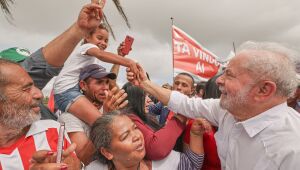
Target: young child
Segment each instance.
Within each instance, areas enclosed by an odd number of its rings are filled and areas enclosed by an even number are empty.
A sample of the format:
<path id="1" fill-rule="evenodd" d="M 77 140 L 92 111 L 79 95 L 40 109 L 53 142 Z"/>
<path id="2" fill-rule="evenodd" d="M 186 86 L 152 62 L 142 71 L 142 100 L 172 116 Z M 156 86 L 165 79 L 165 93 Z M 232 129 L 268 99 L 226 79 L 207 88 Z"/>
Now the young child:
<path id="1" fill-rule="evenodd" d="M 122 45 L 118 50 L 119 55 L 108 52 L 103 51 L 107 48 L 109 34 L 107 29 L 102 23 L 98 27 L 85 38 L 83 44 L 74 50 L 74 51 L 65 63 L 64 67 L 56 79 L 54 85 L 54 93 L 55 103 L 58 109 L 64 112 L 68 112 L 72 113 L 87 123 L 91 125 L 101 114 L 97 108 L 87 99 L 80 92 L 78 84 L 80 69 L 87 65 L 94 64 L 102 64 L 102 62 L 106 62 L 110 63 L 117 64 L 128 67 L 132 69 L 137 70 L 136 64 L 133 60 L 119 56 L 122 55 Z"/>

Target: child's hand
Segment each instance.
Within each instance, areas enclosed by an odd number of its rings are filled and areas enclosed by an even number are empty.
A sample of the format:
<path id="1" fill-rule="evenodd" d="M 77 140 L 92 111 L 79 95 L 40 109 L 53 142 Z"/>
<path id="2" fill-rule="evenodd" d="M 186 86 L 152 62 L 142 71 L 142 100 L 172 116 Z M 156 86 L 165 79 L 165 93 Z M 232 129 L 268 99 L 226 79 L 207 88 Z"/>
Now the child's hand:
<path id="1" fill-rule="evenodd" d="M 192 125 L 191 130 L 191 134 L 193 135 L 202 136 L 204 133 L 212 131 L 212 128 L 210 124 L 206 119 L 202 118 L 198 118 L 196 119 L 195 119 Z"/>
<path id="2" fill-rule="evenodd" d="M 139 70 L 137 65 L 138 63 L 136 61 L 132 60 L 130 60 L 129 65 L 130 70 L 136 75 L 138 75 L 139 74 Z"/>
<path id="3" fill-rule="evenodd" d="M 148 79 L 146 73 L 143 68 L 142 68 L 140 64 L 137 63 L 138 71 L 138 73 L 137 74 L 133 72 L 131 68 L 127 68 L 126 70 L 127 74 L 127 80 L 133 84 L 137 86 L 141 86 L 142 82 L 147 81 Z"/>

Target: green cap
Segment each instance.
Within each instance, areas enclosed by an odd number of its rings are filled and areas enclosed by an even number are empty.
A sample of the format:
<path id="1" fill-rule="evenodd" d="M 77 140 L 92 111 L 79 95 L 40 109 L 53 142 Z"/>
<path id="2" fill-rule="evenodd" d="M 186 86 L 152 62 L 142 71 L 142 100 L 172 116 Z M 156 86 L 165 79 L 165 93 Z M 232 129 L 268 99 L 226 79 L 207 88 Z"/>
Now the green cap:
<path id="1" fill-rule="evenodd" d="M 15 47 L 13 48 L 6 49 L 0 52 L 0 58 L 6 59 L 9 60 L 16 62 L 20 62 L 24 60 L 29 56 L 30 56 L 30 52 L 29 50 L 24 48 Z"/>

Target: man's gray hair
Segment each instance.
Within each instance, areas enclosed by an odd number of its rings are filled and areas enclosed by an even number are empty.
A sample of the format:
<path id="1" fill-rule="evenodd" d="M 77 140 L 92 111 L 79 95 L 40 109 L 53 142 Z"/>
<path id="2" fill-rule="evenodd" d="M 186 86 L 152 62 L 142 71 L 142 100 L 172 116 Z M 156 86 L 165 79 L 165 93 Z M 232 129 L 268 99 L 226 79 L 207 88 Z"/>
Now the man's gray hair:
<path id="1" fill-rule="evenodd" d="M 248 63 L 241 63 L 242 67 L 246 69 L 252 73 L 250 74 L 255 75 L 256 81 L 263 80 L 270 80 L 276 83 L 277 89 L 276 94 L 282 96 L 287 96 L 285 97 L 293 96 L 297 86 L 296 71 L 296 64 L 299 64 L 299 54 L 294 50 L 288 48 L 280 44 L 271 42 L 257 42 L 249 41 L 242 44 L 238 49 L 237 54 L 244 52 L 250 53 L 250 57 L 254 57 L 246 62 Z M 257 52 L 255 54 L 252 52 Z"/>
<path id="2" fill-rule="evenodd" d="M 2 101 L 6 100 L 6 97 L 4 93 L 4 90 L 7 84 L 9 83 L 7 79 L 8 78 L 5 74 L 4 76 L 3 70 L 4 66 L 11 65 L 19 65 L 19 64 L 9 60 L 3 59 L 0 58 L 0 101 Z"/>

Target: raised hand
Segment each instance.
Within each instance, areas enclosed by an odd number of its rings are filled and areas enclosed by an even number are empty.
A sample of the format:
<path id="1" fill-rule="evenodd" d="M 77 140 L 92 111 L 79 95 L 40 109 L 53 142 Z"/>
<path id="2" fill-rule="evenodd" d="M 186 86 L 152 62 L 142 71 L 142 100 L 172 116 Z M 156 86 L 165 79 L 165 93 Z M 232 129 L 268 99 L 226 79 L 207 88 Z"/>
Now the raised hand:
<path id="1" fill-rule="evenodd" d="M 127 75 L 127 80 L 133 84 L 137 86 L 141 86 L 144 81 L 148 80 L 146 73 L 140 64 L 137 63 L 136 65 L 138 70 L 138 71 L 139 72 L 135 73 L 129 68 L 126 69 Z"/>
<path id="2" fill-rule="evenodd" d="M 191 130 L 191 134 L 201 136 L 205 133 L 208 132 L 212 131 L 212 127 L 208 121 L 206 119 L 202 118 L 198 118 L 196 119 L 195 119 L 192 125 Z"/>
<path id="3" fill-rule="evenodd" d="M 101 19 L 102 21 L 103 15 L 102 10 L 100 6 L 99 5 L 95 3 L 90 3 L 92 4 L 85 5 L 81 10 L 77 20 L 77 26 L 80 28 L 84 35 L 87 35 L 100 24 Z"/>
<path id="4" fill-rule="evenodd" d="M 128 102 L 129 101 L 124 99 L 128 96 L 127 95 L 123 89 L 119 90 L 117 89 L 119 88 L 115 87 L 110 91 L 108 92 L 107 97 L 104 102 L 103 105 L 103 109 L 105 113 L 115 110 L 124 108 L 128 103 Z"/>

